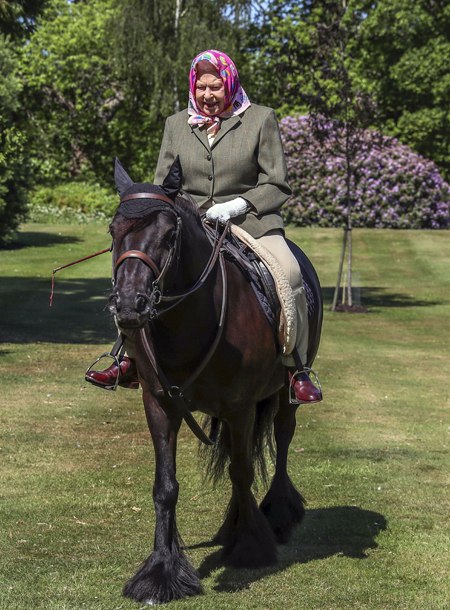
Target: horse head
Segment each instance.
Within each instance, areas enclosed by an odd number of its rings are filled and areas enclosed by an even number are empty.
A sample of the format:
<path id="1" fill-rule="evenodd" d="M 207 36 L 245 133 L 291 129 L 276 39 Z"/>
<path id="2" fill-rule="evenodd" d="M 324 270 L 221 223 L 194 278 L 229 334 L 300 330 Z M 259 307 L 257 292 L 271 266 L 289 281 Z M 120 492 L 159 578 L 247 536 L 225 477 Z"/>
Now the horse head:
<path id="1" fill-rule="evenodd" d="M 162 286 L 178 247 L 181 219 L 180 213 L 175 201 L 181 186 L 182 174 L 178 156 L 163 184 L 159 186 L 148 183 L 134 183 L 116 158 L 115 179 L 121 202 L 109 229 L 113 240 L 113 291 L 109 298 L 109 310 L 116 318 L 119 325 L 125 328 L 138 328 L 144 325 L 161 294 Z"/>

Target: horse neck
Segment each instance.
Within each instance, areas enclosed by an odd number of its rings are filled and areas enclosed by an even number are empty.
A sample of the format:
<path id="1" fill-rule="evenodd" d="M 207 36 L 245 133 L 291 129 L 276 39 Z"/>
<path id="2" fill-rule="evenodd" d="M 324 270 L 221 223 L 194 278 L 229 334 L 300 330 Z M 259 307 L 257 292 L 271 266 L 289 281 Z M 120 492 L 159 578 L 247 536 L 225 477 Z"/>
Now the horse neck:
<path id="1" fill-rule="evenodd" d="M 160 317 L 152 324 L 152 335 L 157 355 L 162 365 L 169 370 L 191 363 L 202 356 L 212 340 L 217 328 L 220 303 L 216 304 L 217 294 L 215 288 L 218 278 L 217 263 L 204 285 Z M 168 277 L 167 294 L 184 294 L 193 286 L 207 266 L 212 252 L 212 247 L 199 220 L 183 213 L 179 258 L 175 259 L 171 270 L 174 276 Z"/>
<path id="2" fill-rule="evenodd" d="M 200 276 L 207 265 L 211 254 L 211 245 L 207 237 L 199 218 L 195 217 L 184 211 L 181 212 L 182 221 L 182 225 L 179 250 L 168 275 L 168 284 L 174 293 L 184 291 L 195 283 Z"/>

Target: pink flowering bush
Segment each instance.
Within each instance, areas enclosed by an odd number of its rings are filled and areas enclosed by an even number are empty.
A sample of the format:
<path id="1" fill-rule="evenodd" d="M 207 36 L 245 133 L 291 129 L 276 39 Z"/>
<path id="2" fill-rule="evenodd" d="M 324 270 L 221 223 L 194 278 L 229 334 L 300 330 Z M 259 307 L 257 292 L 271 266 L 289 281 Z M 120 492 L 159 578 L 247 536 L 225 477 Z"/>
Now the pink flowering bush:
<path id="1" fill-rule="evenodd" d="M 397 141 L 381 137 L 384 145 L 379 148 L 371 147 L 371 136 L 369 130 L 364 137 L 361 153 L 356 159 L 355 164 L 357 178 L 351 178 L 352 206 L 352 222 L 354 227 L 362 227 L 412 229 L 438 229 L 447 228 L 449 221 L 450 199 L 450 187 L 442 178 L 435 164 L 425 159 Z M 329 154 L 327 142 L 320 144 L 313 136 L 307 116 L 286 117 L 281 122 L 281 130 L 293 196 L 284 207 L 283 215 L 285 221 L 300 226 L 336 227 L 345 225 L 347 210 L 346 187 L 346 162 L 344 157 Z"/>

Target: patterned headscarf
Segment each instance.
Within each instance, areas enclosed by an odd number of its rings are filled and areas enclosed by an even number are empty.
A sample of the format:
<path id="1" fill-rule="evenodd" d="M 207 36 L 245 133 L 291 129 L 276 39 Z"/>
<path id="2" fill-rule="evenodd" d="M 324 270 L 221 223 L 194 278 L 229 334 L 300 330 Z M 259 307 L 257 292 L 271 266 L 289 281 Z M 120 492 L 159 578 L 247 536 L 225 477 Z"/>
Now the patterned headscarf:
<path id="1" fill-rule="evenodd" d="M 196 56 L 192 63 L 189 75 L 189 83 L 190 87 L 188 111 L 189 115 L 188 123 L 192 125 L 197 125 L 201 126 L 207 124 L 213 125 L 216 132 L 220 127 L 220 119 L 230 117 L 241 113 L 250 106 L 250 102 L 246 93 L 240 84 L 237 70 L 235 65 L 231 59 L 225 54 L 216 50 L 208 50 Z M 195 96 L 197 76 L 197 65 L 201 60 L 206 60 L 210 62 L 217 71 L 224 84 L 225 92 L 225 108 L 219 115 L 213 116 L 208 116 L 201 112 L 197 105 Z"/>

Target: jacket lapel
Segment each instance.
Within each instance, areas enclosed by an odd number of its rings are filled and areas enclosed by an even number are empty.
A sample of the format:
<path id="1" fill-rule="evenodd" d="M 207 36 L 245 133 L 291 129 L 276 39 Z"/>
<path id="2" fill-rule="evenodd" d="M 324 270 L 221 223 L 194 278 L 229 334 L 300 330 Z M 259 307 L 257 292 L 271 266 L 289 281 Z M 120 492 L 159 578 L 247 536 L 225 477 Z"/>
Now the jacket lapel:
<path id="1" fill-rule="evenodd" d="M 230 129 L 231 129 L 239 123 L 240 123 L 241 119 L 239 115 L 236 115 L 221 121 L 221 126 L 214 139 L 211 148 L 212 150 Z M 191 125 L 191 129 L 197 138 L 209 152 L 210 149 L 206 129 L 200 129 L 198 125 Z"/>
<path id="2" fill-rule="evenodd" d="M 221 121 L 221 126 L 214 139 L 212 144 L 211 149 L 215 148 L 220 140 L 224 137 L 227 132 L 242 121 L 239 115 L 236 115 Z"/>
<path id="3" fill-rule="evenodd" d="M 197 138 L 209 152 L 210 149 L 209 144 L 207 136 L 206 129 L 200 129 L 198 125 L 190 125 L 191 129 Z"/>

